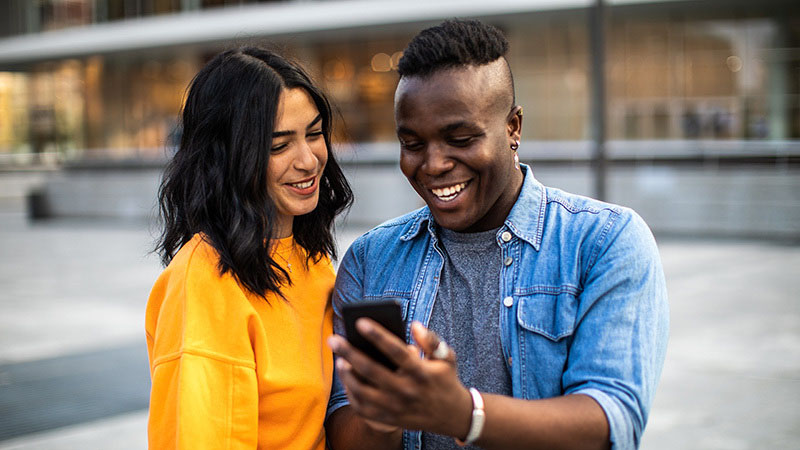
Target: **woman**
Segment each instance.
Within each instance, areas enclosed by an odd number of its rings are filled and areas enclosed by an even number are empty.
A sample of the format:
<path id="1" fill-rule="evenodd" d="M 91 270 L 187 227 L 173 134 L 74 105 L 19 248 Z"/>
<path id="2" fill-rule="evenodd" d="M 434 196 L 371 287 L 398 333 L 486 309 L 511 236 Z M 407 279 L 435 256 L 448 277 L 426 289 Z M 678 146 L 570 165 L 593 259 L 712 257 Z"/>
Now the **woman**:
<path id="1" fill-rule="evenodd" d="M 300 67 L 269 51 L 251 47 L 223 52 L 210 61 L 192 81 L 183 113 L 183 132 L 179 149 L 166 170 L 159 197 L 164 227 L 157 249 L 167 267 L 154 285 L 147 305 L 146 327 L 152 382 L 148 431 L 150 448 L 233 449 L 242 448 L 325 449 L 323 424 L 332 378 L 332 355 L 323 342 L 332 332 L 332 312 L 329 298 L 335 278 L 329 256 L 336 257 L 331 227 L 335 216 L 351 203 L 352 193 L 330 150 L 331 107 Z"/>

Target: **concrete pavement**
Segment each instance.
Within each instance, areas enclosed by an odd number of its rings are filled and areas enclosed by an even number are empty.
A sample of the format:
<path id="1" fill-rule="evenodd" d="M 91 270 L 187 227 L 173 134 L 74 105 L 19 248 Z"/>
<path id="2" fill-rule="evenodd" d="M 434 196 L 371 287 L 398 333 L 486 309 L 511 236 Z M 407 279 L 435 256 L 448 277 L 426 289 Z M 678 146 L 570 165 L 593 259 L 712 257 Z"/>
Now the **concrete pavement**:
<path id="1" fill-rule="evenodd" d="M 144 306 L 151 286 L 161 269 L 155 257 L 147 253 L 153 241 L 145 223 L 64 221 L 28 225 L 21 221 L 0 222 L 0 445 L 0 449 L 145 449 L 146 403 L 148 385 L 146 359 L 142 359 Z M 800 438 L 800 246 L 767 242 L 661 239 L 659 243 L 667 276 L 671 306 L 671 338 L 664 372 L 641 449 L 793 449 Z M 344 227 L 338 239 L 344 249 L 362 230 Z"/>

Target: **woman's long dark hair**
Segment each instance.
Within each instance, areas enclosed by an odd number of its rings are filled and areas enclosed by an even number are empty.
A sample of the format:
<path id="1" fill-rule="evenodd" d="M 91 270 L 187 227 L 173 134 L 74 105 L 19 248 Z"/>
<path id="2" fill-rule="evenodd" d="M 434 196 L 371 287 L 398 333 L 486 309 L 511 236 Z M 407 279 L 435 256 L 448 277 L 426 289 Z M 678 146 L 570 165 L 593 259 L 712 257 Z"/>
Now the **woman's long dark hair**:
<path id="1" fill-rule="evenodd" d="M 167 166 L 159 191 L 159 207 L 164 228 L 156 247 L 163 264 L 167 265 L 181 247 L 200 232 L 219 254 L 219 273 L 232 272 L 240 284 L 253 293 L 263 297 L 269 292 L 280 294 L 280 285 L 291 282 L 288 274 L 270 256 L 276 210 L 267 190 L 267 170 L 280 94 L 285 89 L 302 88 L 311 96 L 322 118 L 322 128 L 329 155 L 319 185 L 319 203 L 312 212 L 294 218 L 293 235 L 296 242 L 306 250 L 308 260 L 316 261 L 325 255 L 336 256 L 332 227 L 334 218 L 352 203 L 352 192 L 331 150 L 331 107 L 327 99 L 299 66 L 270 51 L 254 47 L 245 47 L 219 53 L 196 75 L 190 85 L 182 116 L 183 131 L 179 148 Z"/>

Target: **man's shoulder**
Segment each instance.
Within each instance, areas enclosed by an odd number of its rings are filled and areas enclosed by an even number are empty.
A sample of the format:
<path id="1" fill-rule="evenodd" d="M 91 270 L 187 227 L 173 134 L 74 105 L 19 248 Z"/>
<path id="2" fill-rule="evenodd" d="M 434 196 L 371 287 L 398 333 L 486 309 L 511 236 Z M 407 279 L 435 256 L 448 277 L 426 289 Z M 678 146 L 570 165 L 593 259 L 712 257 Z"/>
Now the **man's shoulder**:
<path id="1" fill-rule="evenodd" d="M 367 252 L 374 255 L 379 254 L 385 254 L 393 248 L 402 246 L 410 240 L 409 238 L 416 236 L 421 232 L 426 232 L 420 228 L 427 226 L 426 219 L 431 216 L 427 207 L 422 207 L 418 209 L 405 214 L 385 221 L 363 234 L 354 241 L 351 248 L 362 256 Z"/>
<path id="2" fill-rule="evenodd" d="M 567 228 L 565 235 L 570 235 L 575 238 L 579 235 L 589 238 L 593 236 L 600 238 L 620 233 L 642 235 L 650 235 L 649 228 L 642 218 L 631 208 L 581 195 L 570 193 L 557 188 L 546 187 L 546 219 L 545 229 L 555 226 L 562 229 Z"/>
<path id="3" fill-rule="evenodd" d="M 422 222 L 429 216 L 429 209 L 425 206 L 400 216 L 387 220 L 368 231 L 357 239 L 363 242 L 368 241 L 383 240 L 395 237 L 398 238 L 409 233 L 416 231 L 415 226 L 422 226 Z"/>
<path id="4" fill-rule="evenodd" d="M 430 215 L 429 210 L 426 205 L 415 210 L 394 218 L 389 219 L 373 228 L 370 232 L 382 230 L 385 232 L 397 232 L 398 230 L 402 230 L 414 223 L 426 218 Z"/>
<path id="5" fill-rule="evenodd" d="M 595 214 L 599 214 L 605 211 L 611 214 L 620 215 L 632 213 L 632 210 L 623 206 L 606 202 L 586 196 L 572 193 L 557 188 L 545 186 L 545 192 L 547 207 L 562 209 L 567 212 L 575 214 L 584 213 Z"/>

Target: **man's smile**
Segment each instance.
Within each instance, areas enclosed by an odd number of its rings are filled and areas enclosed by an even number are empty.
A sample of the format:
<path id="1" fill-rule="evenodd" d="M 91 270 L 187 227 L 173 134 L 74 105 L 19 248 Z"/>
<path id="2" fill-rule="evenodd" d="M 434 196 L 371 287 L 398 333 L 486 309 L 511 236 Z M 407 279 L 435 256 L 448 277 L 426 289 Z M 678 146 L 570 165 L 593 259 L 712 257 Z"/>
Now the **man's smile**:
<path id="1" fill-rule="evenodd" d="M 448 202 L 454 200 L 460 193 L 470 182 L 471 180 L 439 188 L 433 188 L 429 189 L 431 193 L 433 193 L 439 201 Z"/>

